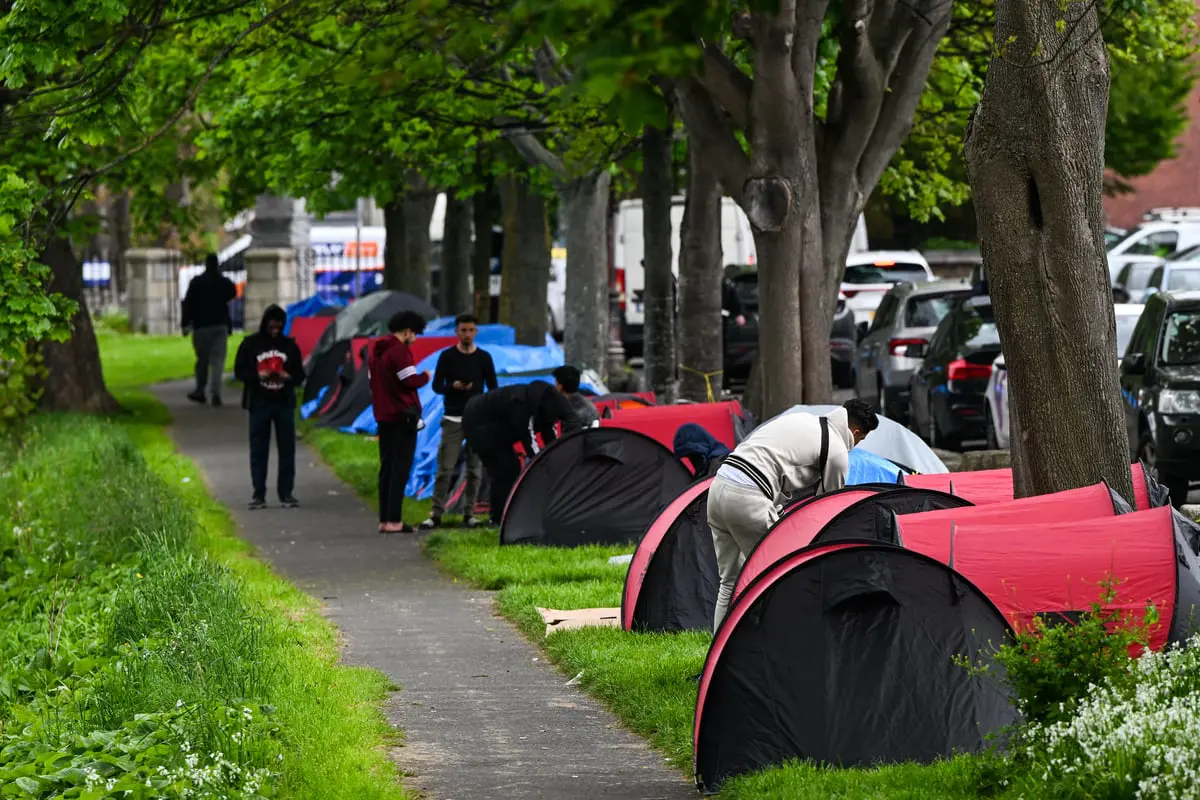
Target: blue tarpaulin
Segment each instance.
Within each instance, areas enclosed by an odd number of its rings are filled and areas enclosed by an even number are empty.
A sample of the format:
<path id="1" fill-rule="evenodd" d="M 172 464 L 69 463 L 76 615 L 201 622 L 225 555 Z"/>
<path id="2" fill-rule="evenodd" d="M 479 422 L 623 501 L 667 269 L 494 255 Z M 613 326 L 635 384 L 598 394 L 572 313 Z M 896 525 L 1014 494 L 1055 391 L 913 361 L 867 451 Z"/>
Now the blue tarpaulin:
<path id="1" fill-rule="evenodd" d="M 326 308 L 341 308 L 347 305 L 347 299 L 338 297 L 324 297 L 320 295 L 314 295 L 306 299 L 287 305 L 286 310 L 288 319 L 284 331 L 284 335 L 289 335 L 293 319 L 297 317 L 313 317 Z"/>
<path id="2" fill-rule="evenodd" d="M 849 469 L 846 484 L 851 485 L 874 483 L 898 483 L 901 470 L 897 465 L 887 459 L 856 446 L 849 452 Z"/>

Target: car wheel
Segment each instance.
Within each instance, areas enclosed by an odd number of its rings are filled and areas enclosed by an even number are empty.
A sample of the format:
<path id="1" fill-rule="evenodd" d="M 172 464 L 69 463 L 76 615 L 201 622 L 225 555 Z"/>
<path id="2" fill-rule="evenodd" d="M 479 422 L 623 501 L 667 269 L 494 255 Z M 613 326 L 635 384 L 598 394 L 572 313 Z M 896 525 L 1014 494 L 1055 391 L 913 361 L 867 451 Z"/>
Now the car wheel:
<path id="1" fill-rule="evenodd" d="M 1158 468 L 1156 459 L 1157 453 L 1156 444 L 1151 434 L 1147 431 L 1142 434 L 1139 444 L 1138 458 L 1144 463 L 1148 473 L 1162 484 L 1169 492 L 1171 504 L 1178 508 L 1187 502 L 1189 490 L 1189 480 L 1179 478 L 1173 475 L 1167 474 Z"/>

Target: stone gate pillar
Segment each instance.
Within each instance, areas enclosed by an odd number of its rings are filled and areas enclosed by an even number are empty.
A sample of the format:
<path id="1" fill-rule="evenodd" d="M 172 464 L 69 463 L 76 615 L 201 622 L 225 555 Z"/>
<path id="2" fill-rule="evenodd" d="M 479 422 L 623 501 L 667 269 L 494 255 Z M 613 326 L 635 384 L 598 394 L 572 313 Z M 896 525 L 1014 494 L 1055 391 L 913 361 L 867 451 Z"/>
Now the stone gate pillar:
<path id="1" fill-rule="evenodd" d="M 134 332 L 159 335 L 167 335 L 180 333 L 180 307 L 178 266 L 183 262 L 179 251 L 164 249 L 134 249 L 126 252 L 125 261 L 128 271 L 128 304 L 130 324 Z"/>

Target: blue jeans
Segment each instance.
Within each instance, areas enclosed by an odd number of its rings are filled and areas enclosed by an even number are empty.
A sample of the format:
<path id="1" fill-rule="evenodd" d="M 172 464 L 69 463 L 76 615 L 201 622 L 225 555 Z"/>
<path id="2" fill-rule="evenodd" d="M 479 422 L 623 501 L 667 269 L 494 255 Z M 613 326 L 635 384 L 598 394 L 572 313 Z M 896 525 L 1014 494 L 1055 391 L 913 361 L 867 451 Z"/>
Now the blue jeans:
<path id="1" fill-rule="evenodd" d="M 288 403 L 264 401 L 252 402 L 249 411 L 250 463 L 254 497 L 265 501 L 272 427 L 274 427 L 279 460 L 277 490 L 281 500 L 291 495 L 294 490 L 296 441 L 294 407 Z"/>

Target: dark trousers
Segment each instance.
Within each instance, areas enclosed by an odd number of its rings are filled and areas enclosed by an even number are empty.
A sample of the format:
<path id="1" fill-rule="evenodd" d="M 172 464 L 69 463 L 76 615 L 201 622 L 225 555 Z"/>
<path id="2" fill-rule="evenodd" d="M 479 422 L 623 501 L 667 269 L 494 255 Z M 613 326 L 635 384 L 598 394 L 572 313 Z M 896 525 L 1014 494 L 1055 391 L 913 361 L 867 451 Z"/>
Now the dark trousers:
<path id="1" fill-rule="evenodd" d="M 274 427 L 279 460 L 277 489 L 280 500 L 291 495 L 294 490 L 296 441 L 294 407 L 289 403 L 261 401 L 250 403 L 249 414 L 250 463 L 254 497 L 265 500 L 272 426 Z"/>
<path id="2" fill-rule="evenodd" d="M 381 523 L 401 523 L 405 489 L 413 463 L 417 437 L 417 432 L 406 422 L 379 422 L 378 427 L 378 438 L 380 457 L 380 466 L 378 482 L 379 508 L 379 519 Z"/>
<path id="3" fill-rule="evenodd" d="M 491 523 L 500 525 L 508 498 L 521 472 L 521 463 L 515 452 L 511 443 L 495 441 L 486 436 L 486 432 L 467 430 L 468 444 L 478 455 L 489 477 L 490 487 Z"/>

